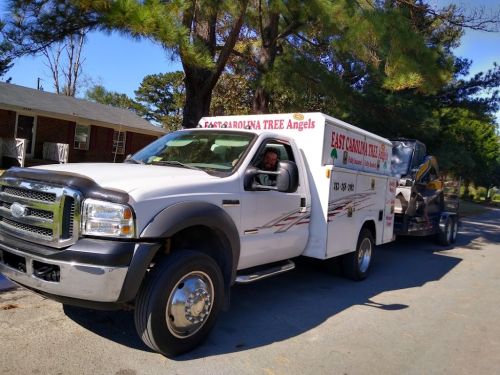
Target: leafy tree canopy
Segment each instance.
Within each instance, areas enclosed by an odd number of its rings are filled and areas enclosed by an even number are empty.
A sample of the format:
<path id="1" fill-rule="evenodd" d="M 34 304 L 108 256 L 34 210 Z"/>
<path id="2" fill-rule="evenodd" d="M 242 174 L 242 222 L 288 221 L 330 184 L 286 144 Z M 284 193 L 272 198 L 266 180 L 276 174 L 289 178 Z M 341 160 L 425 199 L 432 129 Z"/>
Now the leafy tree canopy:
<path id="1" fill-rule="evenodd" d="M 163 73 L 145 76 L 139 87 L 135 92 L 136 98 L 134 99 L 144 107 L 144 117 L 157 123 L 162 125 L 166 128 L 172 130 L 178 129 L 182 123 L 182 111 L 185 99 L 185 93 L 184 76 L 183 72 L 173 72 L 169 73 Z"/>
<path id="2" fill-rule="evenodd" d="M 125 94 L 123 94 L 106 90 L 104 86 L 100 85 L 95 85 L 88 89 L 85 94 L 85 98 L 88 100 L 94 101 L 98 103 L 104 104 L 120 108 L 123 108 L 131 110 L 142 116 L 145 111 L 145 108 Z"/>
<path id="3" fill-rule="evenodd" d="M 0 73 L 0 77 L 4 76 L 7 72 L 12 66 L 13 56 L 12 57 L 13 44 L 3 38 L 2 34 L 4 26 L 4 24 L 0 19 Z"/>
<path id="4" fill-rule="evenodd" d="M 471 180 L 482 180 L 481 174 L 469 171 L 483 165 L 490 174 L 498 157 L 498 146 L 492 115 L 498 108 L 499 69 L 496 65 L 489 71 L 467 79 L 470 62 L 454 57 L 453 50 L 459 43 L 465 27 L 492 31 L 498 24 L 498 17 L 487 18 L 480 12 L 467 13 L 453 5 L 438 9 L 425 0 L 307 0 L 269 0 L 207 1 L 180 0 L 169 2 L 158 0 L 11 0 L 12 21 L 7 28 L 8 40 L 16 45 L 19 53 L 33 52 L 82 29 L 117 31 L 134 38 L 148 38 L 182 61 L 183 73 L 163 73 L 145 77 L 133 100 L 112 92 L 111 99 L 102 94 L 99 100 L 111 100 L 117 104 L 133 108 L 147 118 L 171 128 L 178 125 L 182 107 L 182 126 L 194 127 L 201 116 L 211 113 L 221 114 L 258 112 L 323 111 L 387 137 L 402 136 L 418 138 L 427 143 L 430 151 L 441 156 L 441 165 Z M 459 151 L 465 149 L 461 164 L 457 158 Z"/>

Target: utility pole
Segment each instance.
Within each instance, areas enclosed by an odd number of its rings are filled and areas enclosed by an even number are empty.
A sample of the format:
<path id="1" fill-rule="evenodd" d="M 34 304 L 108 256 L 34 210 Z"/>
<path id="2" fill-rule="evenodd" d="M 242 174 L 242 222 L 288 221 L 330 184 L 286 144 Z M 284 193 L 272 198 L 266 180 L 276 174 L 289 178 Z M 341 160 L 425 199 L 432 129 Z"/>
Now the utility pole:
<path id="1" fill-rule="evenodd" d="M 42 79 L 38 77 L 37 80 L 37 90 L 41 90 L 42 91 L 44 90 L 42 85 L 41 84 Z"/>

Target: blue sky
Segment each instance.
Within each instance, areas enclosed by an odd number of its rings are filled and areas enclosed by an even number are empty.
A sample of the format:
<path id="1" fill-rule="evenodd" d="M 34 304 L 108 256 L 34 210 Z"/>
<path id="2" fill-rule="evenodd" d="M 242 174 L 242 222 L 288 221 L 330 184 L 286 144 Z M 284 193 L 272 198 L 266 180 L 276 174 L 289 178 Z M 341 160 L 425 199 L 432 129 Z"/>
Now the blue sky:
<path id="1" fill-rule="evenodd" d="M 133 40 L 115 33 L 108 35 L 101 33 L 96 32 L 89 34 L 83 53 L 85 57 L 83 68 L 83 75 L 87 83 L 101 84 L 109 90 L 127 94 L 133 97 L 136 90 L 145 75 L 182 69 L 180 63 L 172 60 L 170 56 L 158 45 L 146 40 Z M 455 54 L 461 57 L 466 57 L 472 60 L 471 74 L 486 70 L 492 67 L 495 61 L 500 63 L 500 32 L 492 33 L 467 30 L 460 47 L 456 49 Z M 12 77 L 12 83 L 28 87 L 36 88 L 38 78 L 42 79 L 41 83 L 45 91 L 53 91 L 53 86 L 50 71 L 45 65 L 45 60 L 41 57 L 24 57 L 17 60 L 11 70 L 3 78 Z M 465 8 L 474 7 L 485 7 L 488 11 L 500 13 L 500 4 L 494 0 L 481 0 L 470 2 L 452 1 Z M 1 19 L 8 18 L 5 12 L 7 0 L 0 0 Z M 451 2 L 444 0 L 431 0 L 432 5 L 443 6 Z M 497 116 L 497 123 L 500 123 L 500 112 Z M 84 94 L 83 89 L 80 96 Z"/>

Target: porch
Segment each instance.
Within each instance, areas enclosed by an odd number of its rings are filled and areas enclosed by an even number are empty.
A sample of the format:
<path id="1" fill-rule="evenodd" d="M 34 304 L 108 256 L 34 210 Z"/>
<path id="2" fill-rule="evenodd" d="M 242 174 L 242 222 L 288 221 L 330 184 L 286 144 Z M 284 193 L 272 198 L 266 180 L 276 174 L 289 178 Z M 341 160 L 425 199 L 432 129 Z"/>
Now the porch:
<path id="1" fill-rule="evenodd" d="M 17 138 L 0 138 L 0 168 L 5 169 L 14 166 L 26 167 L 45 164 L 68 163 L 69 148 L 69 144 L 46 142 L 43 143 L 43 147 L 42 158 L 34 158 L 27 155 L 27 150 L 29 141 L 27 139 Z"/>

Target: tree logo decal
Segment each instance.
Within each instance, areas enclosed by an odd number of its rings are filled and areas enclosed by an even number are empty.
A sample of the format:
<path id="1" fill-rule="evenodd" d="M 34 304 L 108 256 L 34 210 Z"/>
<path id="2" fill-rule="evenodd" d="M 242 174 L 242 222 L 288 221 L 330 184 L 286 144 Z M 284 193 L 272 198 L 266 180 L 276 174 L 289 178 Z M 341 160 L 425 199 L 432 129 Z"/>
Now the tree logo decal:
<path id="1" fill-rule="evenodd" d="M 334 148 L 331 150 L 331 154 L 330 154 L 333 159 L 337 159 L 338 157 L 337 150 L 338 149 Z"/>

